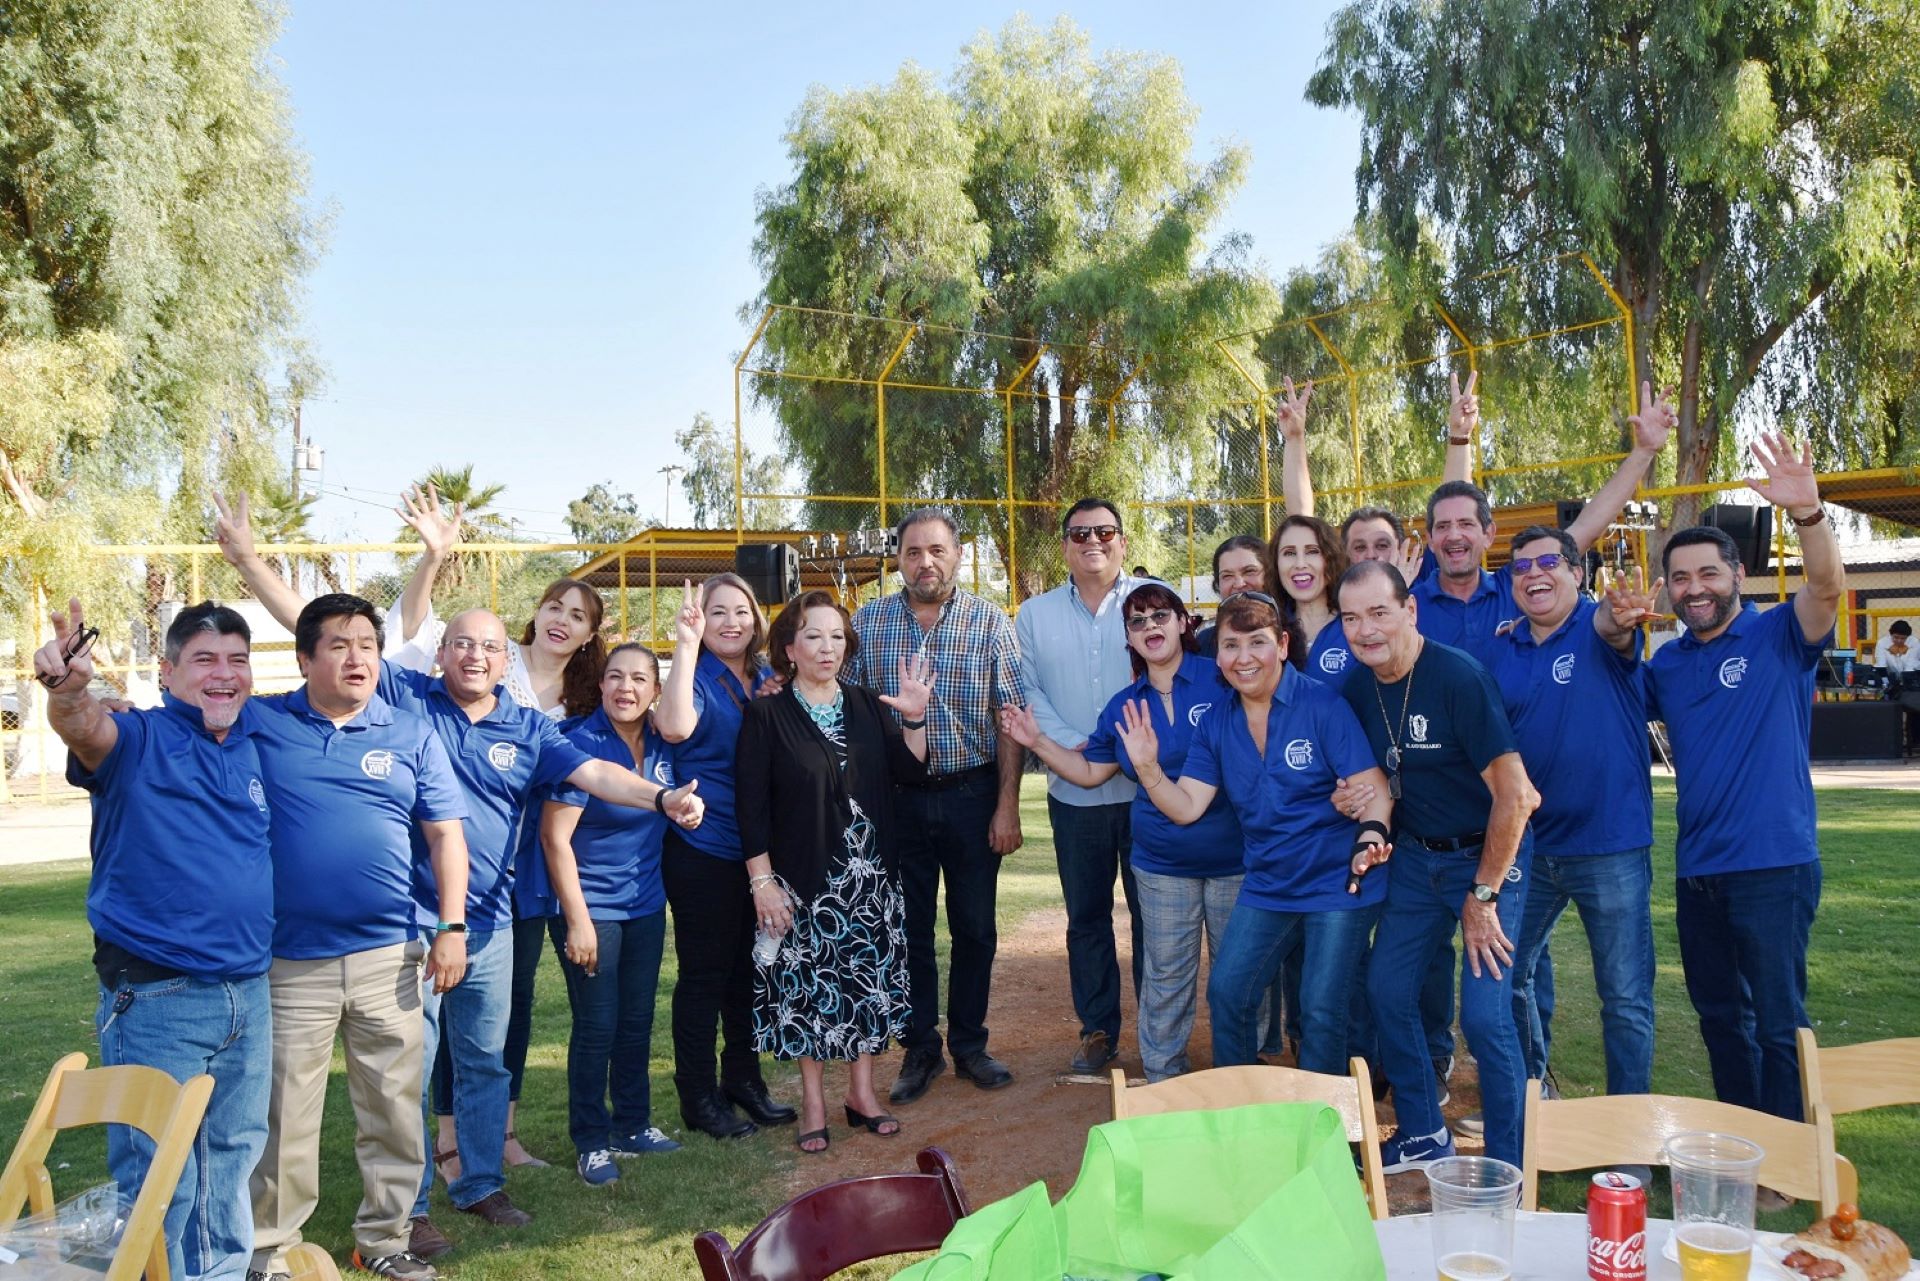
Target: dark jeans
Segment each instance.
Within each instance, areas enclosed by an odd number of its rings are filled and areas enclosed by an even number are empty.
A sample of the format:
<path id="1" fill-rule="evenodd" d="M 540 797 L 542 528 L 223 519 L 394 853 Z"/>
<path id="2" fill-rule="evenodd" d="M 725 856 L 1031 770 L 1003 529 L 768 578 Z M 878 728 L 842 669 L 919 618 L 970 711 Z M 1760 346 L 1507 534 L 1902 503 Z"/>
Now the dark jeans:
<path id="1" fill-rule="evenodd" d="M 1349 1045 L 1358 1014 L 1358 977 L 1380 907 L 1301 913 L 1272 911 L 1241 903 L 1235 907 L 1207 986 L 1214 1067 L 1255 1064 L 1259 1045 L 1257 1019 L 1260 1003 L 1290 954 L 1303 955 L 1303 988 L 1293 1007 L 1301 1012 L 1303 1028 L 1299 1065 L 1304 1070 L 1336 1075 L 1348 1074 Z"/>
<path id="2" fill-rule="evenodd" d="M 1806 950 L 1823 883 L 1821 865 L 1816 861 L 1796 866 L 1680 879 L 1676 888 L 1676 921 L 1686 985 L 1699 1019 L 1718 1099 L 1795 1120 L 1803 1120 L 1795 1031 L 1806 1024 Z"/>
<path id="3" fill-rule="evenodd" d="M 986 1051 L 988 1035 L 986 1023 L 993 962 L 997 948 L 996 899 L 1000 857 L 992 851 L 987 837 L 999 795 L 996 769 L 988 766 L 947 788 L 896 788 L 896 840 L 904 900 L 909 979 L 910 1017 L 903 1044 L 910 1051 L 938 1051 L 941 1047 L 939 985 L 934 939 L 936 901 L 944 875 L 947 922 L 951 942 L 946 1041 L 955 1057 Z"/>
<path id="4" fill-rule="evenodd" d="M 1455 953 L 1450 937 L 1437 951 L 1426 973 L 1420 992 L 1420 1011 L 1424 1037 L 1430 1058 L 1437 1060 L 1446 1059 L 1454 1054 L 1456 1046 L 1453 1030 L 1455 1001 L 1454 992 Z"/>
<path id="5" fill-rule="evenodd" d="M 518 1103 L 531 1037 L 531 1023 L 537 971 L 546 936 L 547 918 L 531 917 L 523 919 L 517 918 L 512 923 L 512 981 L 503 1059 L 509 1074 L 509 1101 Z M 435 1117 L 451 1117 L 454 1113 L 452 1064 L 444 1037 L 437 1046 L 432 1070 L 432 1108 Z"/>
<path id="6" fill-rule="evenodd" d="M 753 970 L 751 948 L 756 925 L 744 861 L 732 861 L 705 854 L 686 843 L 677 829 L 667 830 L 662 861 L 663 882 L 673 919 L 678 975 L 672 999 L 671 1016 L 675 1063 L 674 1078 L 684 1113 L 715 1093 L 715 1024 L 725 1039 L 719 1065 L 721 1083 L 746 1087 L 762 1081 L 759 1058 L 753 1047 Z"/>
<path id="7" fill-rule="evenodd" d="M 566 923 L 562 917 L 550 918 L 549 927 L 565 978 L 573 1018 L 568 1050 L 569 1130 L 577 1151 L 584 1154 L 608 1148 L 612 1137 L 634 1136 L 651 1125 L 649 1069 L 653 1021 L 665 932 L 665 911 L 622 921 L 594 921 L 598 944 L 596 972 L 592 975 L 565 958 Z"/>
<path id="8" fill-rule="evenodd" d="M 1068 805 L 1050 796 L 1048 806 L 1068 922 L 1066 938 L 1071 993 L 1082 1036 L 1103 1032 L 1112 1046 L 1118 1045 L 1121 1022 L 1120 980 L 1112 922 L 1114 881 L 1118 873 L 1126 898 L 1131 922 L 1132 976 L 1137 1001 L 1145 949 L 1131 860 L 1131 802 L 1083 806 Z M 1230 946 L 1231 928 L 1225 941 Z"/>

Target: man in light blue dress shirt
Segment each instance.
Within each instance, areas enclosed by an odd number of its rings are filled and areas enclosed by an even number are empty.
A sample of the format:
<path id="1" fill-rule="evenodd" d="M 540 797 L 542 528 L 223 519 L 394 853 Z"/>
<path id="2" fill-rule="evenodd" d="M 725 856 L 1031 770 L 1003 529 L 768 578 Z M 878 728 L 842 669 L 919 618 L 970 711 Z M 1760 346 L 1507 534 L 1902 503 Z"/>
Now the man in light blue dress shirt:
<path id="1" fill-rule="evenodd" d="M 1108 700 L 1132 681 L 1122 603 L 1139 581 L 1123 573 L 1127 545 L 1116 506 L 1103 498 L 1084 498 L 1072 505 L 1063 522 L 1062 549 L 1071 576 L 1063 585 L 1023 603 L 1015 621 L 1029 705 L 1042 733 L 1074 751 L 1087 743 Z M 1072 995 L 1082 1037 L 1069 1069 L 1077 1073 L 1097 1073 L 1117 1056 L 1120 1027 L 1120 979 L 1112 925 L 1113 887 L 1117 871 L 1124 889 L 1132 923 L 1133 980 L 1137 997 L 1141 977 L 1142 941 L 1131 860 L 1130 808 L 1136 785 L 1120 774 L 1094 789 L 1076 786 L 1055 775 L 1050 779 L 1048 805 L 1068 920 L 1067 945 Z"/>

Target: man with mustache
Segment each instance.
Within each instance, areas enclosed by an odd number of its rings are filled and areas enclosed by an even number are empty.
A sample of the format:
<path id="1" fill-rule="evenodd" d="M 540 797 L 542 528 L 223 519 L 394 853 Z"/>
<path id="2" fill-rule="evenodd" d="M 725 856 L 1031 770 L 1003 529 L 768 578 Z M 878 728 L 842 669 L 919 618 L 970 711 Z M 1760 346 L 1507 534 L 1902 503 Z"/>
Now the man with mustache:
<path id="1" fill-rule="evenodd" d="M 1831 642 L 1846 580 L 1837 540 L 1820 500 L 1809 445 L 1797 452 L 1785 436 L 1771 433 L 1751 446 L 1767 476 L 1746 483 L 1769 502 L 1782 508 L 1800 536 L 1804 584 L 1788 605 L 1761 611 L 1740 601 L 1744 573 L 1735 543 L 1721 530 L 1695 526 L 1672 535 L 1662 553 L 1668 594 L 1685 632 L 1657 651 L 1647 665 L 1648 714 L 1665 721 L 1672 747 L 1678 797 L 1676 917 L 1684 973 L 1720 1100 L 1798 1120 L 1802 1117 L 1795 1035 L 1806 1024 L 1806 949 L 1821 890 L 1816 806 L 1808 764 L 1815 667 Z"/>

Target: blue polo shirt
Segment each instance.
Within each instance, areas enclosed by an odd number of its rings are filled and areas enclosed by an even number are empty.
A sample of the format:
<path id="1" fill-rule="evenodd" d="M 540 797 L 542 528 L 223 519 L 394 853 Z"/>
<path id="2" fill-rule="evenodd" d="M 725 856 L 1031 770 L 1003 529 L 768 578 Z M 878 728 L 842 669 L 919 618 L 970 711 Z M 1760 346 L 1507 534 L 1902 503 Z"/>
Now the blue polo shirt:
<path id="1" fill-rule="evenodd" d="M 735 813 L 735 749 L 746 705 L 765 678 L 766 672 L 756 672 L 752 690 L 745 688 L 721 660 L 702 647 L 696 661 L 692 694 L 697 723 L 690 737 L 670 747 L 669 777 L 678 785 L 697 778 L 705 808 L 702 822 L 692 830 L 682 829 L 681 836 L 694 850 L 729 861 L 745 861 Z"/>
<path id="2" fill-rule="evenodd" d="M 1440 573 L 1429 548 L 1421 573 L 1411 588 L 1411 595 L 1418 601 L 1417 622 L 1420 633 L 1428 639 L 1464 651 L 1486 665 L 1502 641 L 1498 634 L 1501 624 L 1524 616 L 1513 597 L 1511 572 L 1506 566 L 1496 572 L 1481 571 L 1473 594 L 1464 601 L 1445 592 Z"/>
<path id="3" fill-rule="evenodd" d="M 276 914 L 273 955 L 293 960 L 336 957 L 411 940 L 417 933 L 413 898 L 411 834 L 414 822 L 466 819 L 469 809 L 444 749 L 425 718 L 396 710 L 377 694 L 356 718 L 339 728 L 311 707 L 305 686 L 289 695 L 254 698 L 259 713 L 254 734 L 272 805 L 271 826 Z"/>
<path id="4" fill-rule="evenodd" d="M 1220 788 L 1233 806 L 1244 834 L 1246 871 L 1239 902 L 1270 911 L 1317 912 L 1370 906 L 1384 900 L 1387 877 L 1365 877 L 1358 895 L 1345 893 L 1357 823 L 1339 814 L 1330 801 L 1338 779 L 1375 766 L 1376 760 L 1353 714 L 1336 692 L 1284 664 L 1268 717 L 1264 757 L 1253 742 L 1239 696 L 1231 696 L 1216 705 L 1195 729 L 1185 761 L 1186 776 Z"/>
<path id="5" fill-rule="evenodd" d="M 1305 671 L 1308 676 L 1336 690 L 1341 688 L 1348 672 L 1356 666 L 1340 619 L 1336 616 L 1324 625 L 1309 646 Z"/>
<path id="6" fill-rule="evenodd" d="M 1647 664 L 1648 714 L 1666 723 L 1673 756 L 1677 789 L 1677 876 L 1691 877 L 1798 865 L 1818 860 L 1817 815 L 1809 768 L 1809 740 L 1816 665 L 1834 633 L 1807 644 L 1792 606 L 1783 604 L 1763 612 L 1744 605 L 1721 634 L 1703 645 L 1688 632 L 1657 650 Z"/>
<path id="7" fill-rule="evenodd" d="M 92 870 L 87 899 L 88 919 L 96 935 L 148 962 L 209 981 L 250 979 L 270 968 L 273 931 L 273 874 L 269 841 L 269 805 L 252 731 L 256 721 L 247 706 L 221 742 L 205 729 L 200 709 L 166 694 L 161 708 L 112 714 L 119 737 L 103 761 L 91 772 L 69 754 L 66 779 L 90 793 Z"/>
<path id="8" fill-rule="evenodd" d="M 512 921 L 513 856 L 523 821 L 537 826 L 541 794 L 573 773 L 588 760 L 542 712 L 517 705 L 502 686 L 495 691 L 495 708 L 474 722 L 445 689 L 444 678 L 402 668 L 382 660 L 379 694 L 397 709 L 424 717 L 434 730 L 461 785 L 469 812 L 463 823 L 470 861 L 465 921 L 472 932 L 506 928 Z M 413 891 L 419 923 L 432 926 L 439 918 L 439 901 L 429 850 L 417 826 L 410 831 L 414 862 Z"/>
<path id="9" fill-rule="evenodd" d="M 1116 763 L 1129 780 L 1139 781 L 1114 728 L 1121 720 L 1125 702 L 1145 700 L 1158 740 L 1158 764 L 1171 780 L 1180 778 L 1196 726 L 1214 706 L 1237 698 L 1222 680 L 1215 662 L 1196 653 L 1186 654 L 1172 681 L 1173 713 L 1170 718 L 1162 700 L 1145 673 L 1109 701 L 1083 752 L 1089 763 Z M 1238 876 L 1244 871 L 1244 845 L 1239 823 L 1224 793 L 1218 796 L 1196 822 L 1183 826 L 1166 817 L 1148 797 L 1145 789 L 1138 789 L 1131 806 L 1132 866 L 1156 875 L 1198 878 Z"/>
<path id="10" fill-rule="evenodd" d="M 1522 619 L 1493 650 L 1490 670 L 1498 686 L 1528 775 L 1542 799 L 1531 819 L 1535 855 L 1578 856 L 1647 849 L 1652 844 L 1652 810 L 1646 710 L 1636 636 L 1635 653 L 1622 655 L 1594 630 L 1597 602 L 1583 598 L 1547 640 L 1536 644 L 1530 624 Z"/>
<path id="11" fill-rule="evenodd" d="M 642 809 L 608 803 L 577 788 L 562 785 L 552 790 L 550 800 L 582 810 L 571 841 L 580 887 L 592 920 L 625 921 L 662 911 L 665 901 L 661 870 L 661 851 L 668 820 L 652 808 Z M 603 708 L 564 727 L 570 743 L 587 755 L 635 772 L 663 786 L 671 786 L 666 744 L 648 721 L 643 740 L 644 763 L 636 760 Z"/>
<path id="12" fill-rule="evenodd" d="M 1382 686 L 1364 664 L 1351 673 L 1342 691 L 1383 769 L 1387 768 L 1389 749 L 1397 737 L 1401 754 L 1402 799 L 1394 805 L 1394 829 L 1430 839 L 1455 839 L 1486 830 L 1493 800 L 1481 774 L 1496 758 L 1518 748 L 1498 690 L 1487 670 L 1465 652 L 1428 639 L 1407 678 Z"/>

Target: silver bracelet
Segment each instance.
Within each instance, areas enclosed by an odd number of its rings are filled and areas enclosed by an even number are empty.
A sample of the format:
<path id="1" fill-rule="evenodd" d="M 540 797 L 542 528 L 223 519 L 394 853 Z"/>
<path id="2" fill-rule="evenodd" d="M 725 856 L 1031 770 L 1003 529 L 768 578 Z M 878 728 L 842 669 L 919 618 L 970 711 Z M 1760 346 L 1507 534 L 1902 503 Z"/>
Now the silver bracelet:
<path id="1" fill-rule="evenodd" d="M 777 878 L 774 874 L 769 873 L 750 877 L 749 884 L 749 890 L 750 894 L 763 884 L 771 884 L 776 882 Z"/>

